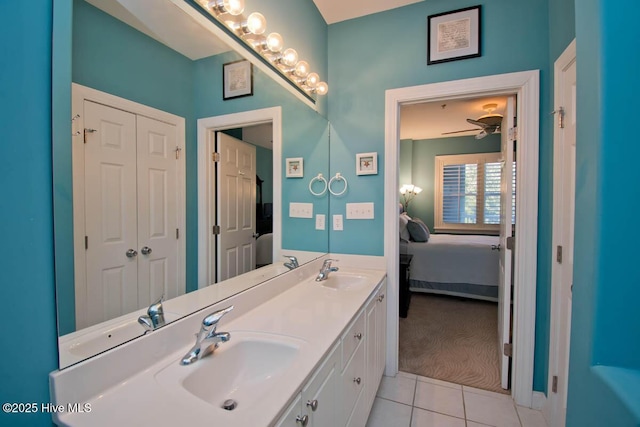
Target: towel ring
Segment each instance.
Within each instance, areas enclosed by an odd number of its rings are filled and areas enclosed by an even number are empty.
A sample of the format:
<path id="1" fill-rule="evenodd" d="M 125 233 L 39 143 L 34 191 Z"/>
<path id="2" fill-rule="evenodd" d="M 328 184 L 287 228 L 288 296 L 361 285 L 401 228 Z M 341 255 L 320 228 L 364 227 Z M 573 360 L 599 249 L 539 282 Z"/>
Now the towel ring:
<path id="1" fill-rule="evenodd" d="M 330 179 L 329 183 L 328 184 L 328 189 L 331 194 L 335 196 L 339 196 L 345 193 L 347 189 L 348 185 L 347 179 L 343 177 L 340 173 L 336 173 L 336 175 Z M 332 185 L 334 181 L 340 181 L 340 180 L 344 181 L 344 189 L 340 192 L 334 192 L 332 189 Z"/>
<path id="2" fill-rule="evenodd" d="M 317 196 L 321 196 L 327 191 L 328 185 L 327 180 L 323 177 L 322 173 L 319 173 L 316 177 L 312 178 L 312 179 L 309 183 L 309 190 L 313 195 Z M 315 181 L 319 181 L 323 183 L 324 183 L 322 191 L 318 192 L 314 192 L 312 188 L 312 186 Z"/>

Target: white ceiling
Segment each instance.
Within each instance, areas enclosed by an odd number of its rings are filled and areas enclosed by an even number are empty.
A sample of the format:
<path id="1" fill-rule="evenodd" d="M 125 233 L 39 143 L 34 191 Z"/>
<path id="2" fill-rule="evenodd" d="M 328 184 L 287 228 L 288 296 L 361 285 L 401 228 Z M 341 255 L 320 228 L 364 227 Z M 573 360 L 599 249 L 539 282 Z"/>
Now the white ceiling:
<path id="1" fill-rule="evenodd" d="M 327 24 L 331 24 L 363 16 L 396 8 L 419 2 L 424 0 L 313 0 L 325 20 Z"/>
<path id="2" fill-rule="evenodd" d="M 467 118 L 475 119 L 488 113 L 481 108 L 486 104 L 495 103 L 497 107 L 492 114 L 503 114 L 507 98 L 501 97 L 484 97 L 459 100 L 453 100 L 405 105 L 401 106 L 400 119 L 400 139 L 412 139 L 417 140 L 474 135 L 480 132 L 480 128 L 466 122 Z M 442 135 L 442 133 L 463 130 L 471 129 L 469 132 L 459 133 L 448 135 Z"/>

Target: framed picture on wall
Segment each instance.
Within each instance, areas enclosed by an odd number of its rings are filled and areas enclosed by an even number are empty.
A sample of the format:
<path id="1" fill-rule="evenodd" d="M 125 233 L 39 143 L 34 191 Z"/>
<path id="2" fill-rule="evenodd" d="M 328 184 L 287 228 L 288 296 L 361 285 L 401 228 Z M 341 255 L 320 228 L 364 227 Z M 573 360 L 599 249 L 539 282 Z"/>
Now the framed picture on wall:
<path id="1" fill-rule="evenodd" d="M 291 178 L 303 178 L 303 158 L 286 158 L 286 177 Z"/>
<path id="2" fill-rule="evenodd" d="M 377 152 L 372 152 L 370 153 L 360 153 L 356 155 L 356 175 L 374 175 L 378 173 L 377 166 Z"/>
<path id="3" fill-rule="evenodd" d="M 227 100 L 235 98 L 253 95 L 253 79 L 252 64 L 247 60 L 241 60 L 233 62 L 227 63 L 223 65 L 223 100 Z"/>
<path id="4" fill-rule="evenodd" d="M 429 16 L 427 20 L 427 64 L 429 65 L 481 56 L 481 5 L 471 7 Z"/>

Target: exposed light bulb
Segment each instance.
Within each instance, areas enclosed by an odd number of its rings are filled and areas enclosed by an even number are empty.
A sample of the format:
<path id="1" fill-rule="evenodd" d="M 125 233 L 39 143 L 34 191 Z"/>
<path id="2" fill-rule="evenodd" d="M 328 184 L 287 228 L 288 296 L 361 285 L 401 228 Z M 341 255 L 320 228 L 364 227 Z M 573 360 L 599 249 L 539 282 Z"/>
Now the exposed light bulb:
<path id="1" fill-rule="evenodd" d="M 269 34 L 266 39 L 266 48 L 272 52 L 276 53 L 281 51 L 283 48 L 283 40 L 282 36 L 278 33 L 273 32 Z"/>
<path id="2" fill-rule="evenodd" d="M 303 78 L 307 76 L 308 75 L 310 71 L 308 62 L 301 60 L 295 65 L 294 74 L 299 77 Z"/>
<path id="3" fill-rule="evenodd" d="M 287 66 L 292 67 L 298 62 L 298 54 L 296 50 L 291 48 L 287 48 L 283 53 L 281 60 L 282 63 Z"/>
<path id="4" fill-rule="evenodd" d="M 266 29 L 266 20 L 264 16 L 258 12 L 253 12 L 248 16 L 247 20 L 246 27 L 249 32 L 253 34 L 259 35 L 264 33 Z"/>
<path id="5" fill-rule="evenodd" d="M 244 0 L 223 0 L 223 5 L 226 12 L 232 15 L 236 16 L 242 14 L 244 10 Z"/>
<path id="6" fill-rule="evenodd" d="M 306 85 L 310 88 L 316 88 L 316 86 L 320 83 L 319 76 L 317 73 L 313 72 L 308 75 L 306 81 Z"/>
<path id="7" fill-rule="evenodd" d="M 327 83 L 323 82 L 319 82 L 315 90 L 317 94 L 322 95 L 326 95 L 328 91 L 328 87 Z"/>

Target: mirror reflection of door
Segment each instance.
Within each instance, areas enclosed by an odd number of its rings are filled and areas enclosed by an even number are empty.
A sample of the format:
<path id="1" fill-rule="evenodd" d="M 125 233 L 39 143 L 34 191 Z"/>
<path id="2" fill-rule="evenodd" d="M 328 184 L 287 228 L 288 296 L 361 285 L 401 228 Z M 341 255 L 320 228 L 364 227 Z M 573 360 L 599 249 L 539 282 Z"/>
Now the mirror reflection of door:
<path id="1" fill-rule="evenodd" d="M 178 259 L 180 250 L 178 226 L 179 183 L 184 181 L 179 176 L 176 127 L 169 123 L 122 110 L 121 106 L 109 106 L 83 100 L 84 137 L 82 147 L 74 146 L 74 158 L 83 161 L 82 176 L 73 177 L 83 181 L 84 194 L 74 194 L 75 201 L 84 205 L 84 248 L 76 248 L 75 255 L 76 263 L 84 267 L 85 296 L 78 292 L 76 297 L 77 329 L 90 326 L 147 306 L 162 295 L 171 298 L 184 293 L 184 278 L 179 277 Z"/>
<path id="2" fill-rule="evenodd" d="M 218 236 L 218 274 L 217 281 L 225 280 L 255 269 L 256 261 L 256 148 L 252 145 L 218 131 L 216 138 L 217 152 L 221 154 L 217 165 L 218 199 L 218 221 L 220 234 Z"/>

